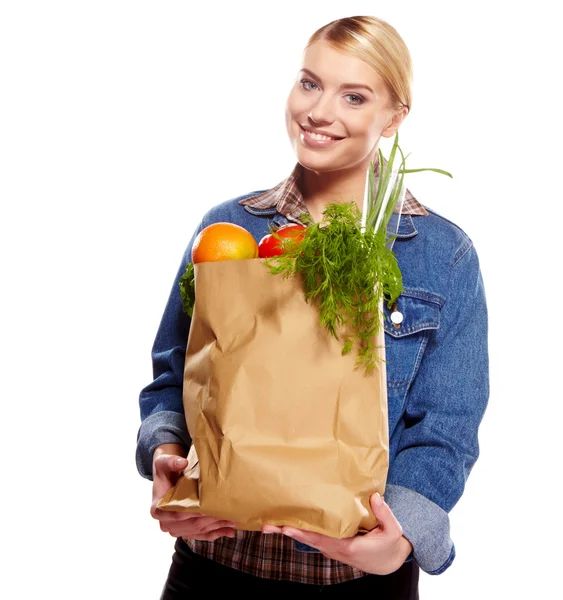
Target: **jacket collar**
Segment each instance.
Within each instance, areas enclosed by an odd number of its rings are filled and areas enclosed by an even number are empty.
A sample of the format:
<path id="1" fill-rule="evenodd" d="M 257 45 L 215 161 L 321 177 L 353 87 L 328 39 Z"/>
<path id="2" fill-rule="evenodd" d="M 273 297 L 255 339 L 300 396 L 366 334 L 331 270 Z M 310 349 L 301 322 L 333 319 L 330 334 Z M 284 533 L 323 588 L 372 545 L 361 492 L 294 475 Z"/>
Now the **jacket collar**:
<path id="1" fill-rule="evenodd" d="M 280 226 L 290 221 L 299 223 L 301 214 L 307 211 L 299 186 L 299 181 L 303 166 L 297 163 L 288 177 L 273 188 L 255 192 L 242 198 L 239 202 L 247 212 L 256 216 L 272 217 L 273 224 Z M 405 193 L 405 198 L 399 221 L 398 231 L 394 231 L 388 225 L 388 235 L 395 235 L 399 238 L 407 238 L 415 236 L 417 232 L 412 215 L 429 216 L 428 212 L 407 189 Z M 379 160 L 374 166 L 375 181 L 379 176 Z M 388 163 L 384 157 L 384 164 Z"/>
<path id="2" fill-rule="evenodd" d="M 392 231 L 388 225 L 388 235 L 395 235 L 399 238 L 409 238 L 414 236 L 418 233 L 411 214 L 401 214 L 397 231 Z M 290 219 L 278 212 L 275 206 L 264 208 L 258 208 L 248 205 L 244 205 L 244 209 L 251 214 L 257 216 L 272 217 L 272 222 L 278 227 L 287 223 Z"/>
<path id="3" fill-rule="evenodd" d="M 300 181 L 303 168 L 298 161 L 289 176 L 271 189 L 255 192 L 242 198 L 239 202 L 249 213 L 257 215 L 272 216 L 278 213 L 284 216 L 288 221 L 300 222 L 300 216 L 307 211 L 300 188 Z M 428 216 L 428 211 L 416 199 L 407 188 L 401 214 L 401 222 L 408 215 Z M 376 183 L 379 178 L 379 159 L 374 166 L 374 177 Z M 388 162 L 384 157 L 384 166 Z M 399 233 L 404 228 L 399 227 Z M 412 223 L 412 218 L 408 222 Z"/>

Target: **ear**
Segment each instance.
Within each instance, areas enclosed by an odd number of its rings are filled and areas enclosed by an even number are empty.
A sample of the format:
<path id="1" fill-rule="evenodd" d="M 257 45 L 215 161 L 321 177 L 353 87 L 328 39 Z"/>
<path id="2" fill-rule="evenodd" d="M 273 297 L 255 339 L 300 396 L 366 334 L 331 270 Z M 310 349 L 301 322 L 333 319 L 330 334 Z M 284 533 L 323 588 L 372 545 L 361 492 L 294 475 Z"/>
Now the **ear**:
<path id="1" fill-rule="evenodd" d="M 387 138 L 393 137 L 399 128 L 401 124 L 407 116 L 409 111 L 408 107 L 405 106 L 400 109 L 394 112 L 391 122 L 381 131 L 381 136 Z"/>

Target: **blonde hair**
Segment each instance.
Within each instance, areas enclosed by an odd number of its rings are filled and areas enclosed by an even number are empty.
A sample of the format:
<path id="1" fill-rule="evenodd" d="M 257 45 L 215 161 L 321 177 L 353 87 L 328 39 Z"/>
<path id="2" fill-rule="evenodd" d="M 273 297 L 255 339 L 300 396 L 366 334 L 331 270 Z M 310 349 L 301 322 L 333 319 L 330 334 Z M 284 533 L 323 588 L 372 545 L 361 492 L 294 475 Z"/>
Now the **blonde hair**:
<path id="1" fill-rule="evenodd" d="M 368 63 L 383 80 L 391 97 L 391 105 L 395 108 L 407 107 L 410 111 L 412 104 L 412 84 L 413 76 L 411 56 L 405 43 L 396 30 L 387 22 L 372 16 L 357 16 L 338 19 L 331 22 L 318 29 L 309 39 L 305 49 L 318 40 L 325 40 L 335 49 L 357 57 Z"/>

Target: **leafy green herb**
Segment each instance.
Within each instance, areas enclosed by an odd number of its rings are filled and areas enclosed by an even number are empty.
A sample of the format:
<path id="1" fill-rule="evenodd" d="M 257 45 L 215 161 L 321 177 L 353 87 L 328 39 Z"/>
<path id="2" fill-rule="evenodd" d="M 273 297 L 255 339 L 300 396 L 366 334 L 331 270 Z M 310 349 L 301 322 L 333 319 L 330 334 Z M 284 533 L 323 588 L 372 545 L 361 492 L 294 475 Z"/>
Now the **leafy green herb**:
<path id="1" fill-rule="evenodd" d="M 183 312 L 187 313 L 191 318 L 193 315 L 193 311 L 195 303 L 195 282 L 194 265 L 189 262 L 184 273 L 180 279 L 179 284 L 182 302 L 182 306 Z"/>
<path id="2" fill-rule="evenodd" d="M 359 344 L 357 364 L 365 366 L 367 371 L 374 369 L 378 356 L 373 340 L 380 327 L 379 303 L 384 294 L 395 299 L 402 289 L 401 273 L 394 254 L 386 245 L 386 236 L 383 230 L 361 232 L 361 212 L 355 203 L 332 203 L 326 206 L 321 222 L 308 227 L 300 243 L 289 239 L 281 256 L 264 259 L 272 274 L 281 274 L 285 277 L 300 275 L 303 281 L 306 302 L 317 303 L 320 310 L 320 323 L 335 337 L 339 340 L 339 331 L 346 323 L 350 323 L 353 334 L 346 335 L 342 355 L 351 352 L 355 342 Z"/>
<path id="3" fill-rule="evenodd" d="M 321 323 L 336 339 L 346 324 L 355 333 L 344 336 L 343 354 L 349 354 L 355 343 L 359 346 L 356 366 L 364 366 L 366 372 L 370 372 L 380 360 L 374 342 L 382 322 L 379 303 L 385 296 L 390 309 L 402 291 L 402 276 L 395 256 L 389 247 L 396 236 L 387 236 L 387 227 L 403 188 L 404 173 L 428 170 L 451 176 L 448 172 L 437 169 L 405 170 L 406 159 L 398 145 L 397 134 L 386 166 L 380 149 L 380 174 L 375 198 L 373 193 L 374 183 L 373 163 L 370 164 L 367 199 L 363 214 L 354 202 L 341 202 L 326 204 L 321 223 L 315 223 L 305 214 L 301 219 L 308 226 L 301 241 L 288 239 L 282 241 L 283 255 L 264 260 L 272 274 L 281 274 L 285 277 L 300 276 L 303 282 L 307 302 L 316 303 L 319 308 Z M 397 149 L 402 157 L 400 169 L 392 170 Z M 388 189 L 393 178 L 393 186 Z"/>

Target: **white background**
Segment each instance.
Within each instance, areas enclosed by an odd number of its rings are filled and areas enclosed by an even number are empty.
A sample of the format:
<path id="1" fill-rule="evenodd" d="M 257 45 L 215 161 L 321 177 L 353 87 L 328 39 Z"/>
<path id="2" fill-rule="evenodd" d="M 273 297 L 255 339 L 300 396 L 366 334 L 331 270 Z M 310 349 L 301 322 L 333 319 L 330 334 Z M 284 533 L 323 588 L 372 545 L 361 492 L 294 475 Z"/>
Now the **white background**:
<path id="1" fill-rule="evenodd" d="M 562 529 L 556 483 L 561 473 L 561 311 L 559 307 L 561 122 L 559 89 L 560 28 L 549 2 L 423 2 L 325 1 L 269 3 L 217 2 L 203 9 L 204 3 L 106 0 L 32 2 L 12 0 L 0 7 L 0 167 L 2 291 L 2 518 L 3 574 L 0 585 L 3 598 L 158 598 L 169 567 L 173 541 L 149 515 L 151 484 L 137 474 L 134 462 L 139 392 L 151 379 L 150 350 L 182 253 L 199 218 L 211 205 L 250 191 L 272 187 L 288 175 L 295 161 L 286 134 L 282 112 L 307 39 L 316 28 L 338 17 L 372 13 L 395 26 L 410 48 L 415 68 L 414 104 L 399 133 L 411 167 L 440 167 L 453 173 L 454 180 L 430 172 L 411 175 L 408 186 L 418 199 L 460 225 L 473 240 L 481 260 L 490 316 L 491 399 L 480 433 L 481 455 L 467 483 L 465 494 L 450 515 L 457 556 L 453 566 L 440 576 L 420 575 L 422 599 L 555 598 Z"/>

